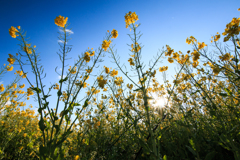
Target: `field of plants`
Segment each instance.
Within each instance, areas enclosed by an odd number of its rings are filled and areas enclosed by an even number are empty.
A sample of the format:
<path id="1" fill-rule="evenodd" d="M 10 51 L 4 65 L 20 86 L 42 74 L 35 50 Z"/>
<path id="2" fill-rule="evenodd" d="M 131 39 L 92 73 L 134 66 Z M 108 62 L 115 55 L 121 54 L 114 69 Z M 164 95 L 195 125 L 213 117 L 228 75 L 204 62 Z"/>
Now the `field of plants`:
<path id="1" fill-rule="evenodd" d="M 12 26 L 9 30 L 10 36 L 19 42 L 19 52 L 15 54 L 10 54 L 0 71 L 1 77 L 8 72 L 14 72 L 15 78 L 13 82 L 7 85 L 0 84 L 0 159 L 23 159 L 60 160 L 64 159 L 73 160 L 146 160 L 225 160 L 240 159 L 240 61 L 240 18 L 232 18 L 226 26 L 225 31 L 212 37 L 211 45 L 200 42 L 193 36 L 188 37 L 185 42 L 189 44 L 189 50 L 185 53 L 173 49 L 167 45 L 148 63 L 144 63 L 142 56 L 141 33 L 139 31 L 141 25 L 137 24 L 138 16 L 135 12 L 130 12 L 125 15 L 126 28 L 131 30 L 129 37 L 132 42 L 129 46 L 131 54 L 125 66 L 118 61 L 120 57 L 115 51 L 113 40 L 118 37 L 118 30 L 107 31 L 105 39 L 98 49 L 87 48 L 76 62 L 70 66 L 66 66 L 71 47 L 67 43 L 70 39 L 69 18 L 61 16 L 56 17 L 55 23 L 61 31 L 58 38 L 64 43 L 59 43 L 59 59 L 62 65 L 59 82 L 48 88 L 42 82 L 45 75 L 44 66 L 40 63 L 41 54 L 36 52 L 36 46 L 29 41 L 25 32 L 21 26 Z M 163 84 L 159 83 L 160 79 L 156 78 L 156 73 L 161 72 L 163 76 L 168 70 L 168 66 L 162 66 L 160 60 L 166 61 L 177 64 L 179 68 L 172 83 L 165 78 Z M 102 62 L 101 57 L 105 53 L 110 54 L 112 59 L 119 68 L 112 70 L 109 65 L 104 67 L 98 76 L 92 76 L 93 71 L 100 71 L 96 66 Z M 36 115 L 32 106 L 25 110 L 21 109 L 30 98 L 37 98 L 38 114 Z M 167 99 L 164 108 L 154 105 L 155 97 Z M 50 103 L 50 95 L 56 95 L 56 101 Z M 87 84 L 90 78 L 95 80 L 93 84 Z M 30 87 L 26 88 L 22 81 L 26 81 Z M 14 71 L 14 63 L 20 68 Z M 34 79 L 29 78 L 30 73 L 34 75 Z M 31 70 L 26 70 L 26 66 L 31 66 Z"/>

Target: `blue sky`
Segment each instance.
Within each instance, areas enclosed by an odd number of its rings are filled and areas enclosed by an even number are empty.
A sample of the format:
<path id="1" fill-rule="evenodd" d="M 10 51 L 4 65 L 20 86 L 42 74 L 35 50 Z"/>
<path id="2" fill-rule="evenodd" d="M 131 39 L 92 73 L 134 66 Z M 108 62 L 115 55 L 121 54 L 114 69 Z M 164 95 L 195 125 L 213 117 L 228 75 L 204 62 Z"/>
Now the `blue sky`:
<path id="1" fill-rule="evenodd" d="M 59 82 L 58 76 L 55 72 L 55 67 L 61 65 L 60 61 L 56 53 L 59 48 L 57 40 L 58 33 L 58 28 L 54 23 L 54 19 L 60 15 L 67 17 L 70 24 L 69 28 L 73 31 L 69 44 L 73 45 L 72 51 L 68 56 L 73 58 L 67 62 L 69 65 L 73 65 L 74 60 L 89 47 L 96 49 L 100 46 L 108 30 L 117 29 L 119 34 L 118 38 L 114 40 L 115 48 L 120 56 L 121 63 L 128 65 L 127 61 L 130 53 L 127 44 L 132 44 L 127 34 L 132 33 L 125 28 L 124 15 L 130 11 L 135 12 L 140 17 L 137 23 L 141 23 L 139 30 L 144 34 L 139 42 L 144 45 L 142 52 L 143 60 L 147 63 L 161 48 L 167 44 L 176 51 L 180 51 L 185 52 L 192 47 L 186 44 L 186 38 L 192 35 L 198 40 L 210 45 L 210 37 L 218 32 L 223 32 L 227 23 L 229 23 L 233 17 L 239 17 L 240 12 L 236 10 L 240 7 L 240 0 L 188 0 L 124 0 L 82 0 L 76 1 L 56 0 L 43 0 L 39 1 L 35 0 L 0 0 L 0 18 L 1 22 L 0 29 L 1 33 L 0 46 L 0 65 L 7 63 L 8 53 L 14 54 L 19 50 L 18 41 L 10 36 L 8 30 L 12 26 L 21 26 L 27 33 L 27 37 L 30 37 L 32 45 L 36 45 L 40 54 L 47 76 L 43 81 L 47 84 Z M 0 81 L 6 86 L 9 81 L 13 79 L 15 70 L 20 69 L 15 65 L 14 71 L 7 73 Z M 165 59 L 163 63 L 157 66 L 169 65 L 168 78 L 175 74 L 174 66 L 169 64 Z M 103 65 L 110 67 L 115 68 L 116 64 L 110 62 L 113 61 L 107 57 L 110 55 L 106 53 Z M 29 100 L 26 105 L 32 104 L 37 106 L 33 100 Z M 159 81 L 162 82 L 162 74 L 157 74 Z M 21 83 L 28 84 L 24 79 Z M 96 69 L 100 72 L 101 68 Z"/>

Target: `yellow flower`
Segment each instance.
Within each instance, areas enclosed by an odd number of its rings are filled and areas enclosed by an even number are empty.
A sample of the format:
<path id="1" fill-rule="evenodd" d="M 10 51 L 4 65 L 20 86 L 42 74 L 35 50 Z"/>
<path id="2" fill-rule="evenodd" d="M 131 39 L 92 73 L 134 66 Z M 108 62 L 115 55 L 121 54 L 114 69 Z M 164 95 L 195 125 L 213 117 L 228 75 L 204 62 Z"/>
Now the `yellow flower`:
<path id="1" fill-rule="evenodd" d="M 218 41 L 220 38 L 220 34 L 216 33 L 218 34 L 216 36 L 215 34 L 214 41 Z"/>
<path id="2" fill-rule="evenodd" d="M 27 74 L 25 72 L 22 77 L 22 78 L 26 78 Z"/>
<path id="3" fill-rule="evenodd" d="M 221 70 L 222 69 L 217 66 L 213 66 L 212 68 L 214 75 L 218 75 Z"/>
<path id="4" fill-rule="evenodd" d="M 90 53 L 89 52 L 85 52 L 84 56 L 84 60 L 88 63 L 90 60 Z"/>
<path id="5" fill-rule="evenodd" d="M 134 21 L 140 20 L 138 18 L 138 14 L 137 16 L 135 12 L 132 13 L 131 11 L 125 15 L 125 19 L 126 27 L 127 29 L 130 24 L 134 24 L 136 22 Z"/>
<path id="6" fill-rule="evenodd" d="M 68 19 L 68 18 L 67 16 L 64 20 L 64 17 L 60 15 L 57 17 L 56 16 L 55 23 L 57 26 L 64 27 Z"/>
<path id="7" fill-rule="evenodd" d="M 174 49 L 172 49 L 167 45 L 166 44 L 167 50 L 167 52 L 165 52 L 165 56 L 171 56 L 171 55 L 174 51 Z"/>
<path id="8" fill-rule="evenodd" d="M 115 39 L 118 37 L 118 31 L 114 29 L 113 29 L 111 33 L 112 34 L 112 38 L 116 38 Z"/>
<path id="9" fill-rule="evenodd" d="M 59 90 L 59 86 L 57 82 L 54 87 L 54 89 L 55 89 Z"/>
<path id="10" fill-rule="evenodd" d="M 127 87 L 131 90 L 133 88 L 133 84 L 129 84 L 131 85 L 127 84 Z"/>
<path id="11" fill-rule="evenodd" d="M 109 68 L 104 66 L 105 70 L 105 72 L 107 75 L 110 71 Z"/>
<path id="12" fill-rule="evenodd" d="M 24 50 L 25 52 L 29 54 L 32 54 L 32 50 L 26 46 L 25 45 Z"/>
<path id="13" fill-rule="evenodd" d="M 109 47 L 111 42 L 111 40 L 107 41 L 108 40 L 104 40 L 102 44 L 102 47 L 106 52 Z"/>
<path id="14" fill-rule="evenodd" d="M 90 55 L 90 56 L 94 56 L 95 52 L 96 51 L 92 51 Z"/>
<path id="15" fill-rule="evenodd" d="M 136 42 L 134 47 L 133 43 L 131 46 L 132 50 L 130 51 L 133 51 L 138 52 L 141 48 L 139 44 L 137 43 Z"/>
<path id="16" fill-rule="evenodd" d="M 205 48 L 203 47 L 207 46 L 204 42 L 200 43 L 199 41 L 198 46 L 198 48 L 199 50 Z"/>
<path id="17" fill-rule="evenodd" d="M 116 77 L 116 80 L 115 78 L 114 83 L 118 86 L 122 86 L 120 85 L 124 82 L 123 81 L 122 77 Z"/>
<path id="18" fill-rule="evenodd" d="M 219 58 L 223 61 L 228 61 L 230 58 L 230 54 L 228 53 L 224 54 L 223 56 L 219 56 Z"/>
<path id="19" fill-rule="evenodd" d="M 114 77 L 114 76 L 118 75 L 118 71 L 113 69 L 113 71 L 111 71 L 110 76 Z"/>
<path id="20" fill-rule="evenodd" d="M 13 59 L 11 54 L 9 54 L 10 59 L 9 57 L 7 60 L 10 64 L 14 64 L 15 60 L 14 57 Z"/>
<path id="21" fill-rule="evenodd" d="M 25 84 L 23 84 L 18 86 L 21 88 L 24 88 L 25 86 Z"/>
<path id="22" fill-rule="evenodd" d="M 100 77 L 97 77 L 98 82 L 98 86 L 103 89 L 105 84 L 107 83 L 107 80 L 103 79 L 103 78 L 102 74 Z"/>
<path id="23" fill-rule="evenodd" d="M 187 38 L 186 41 L 187 44 L 192 44 L 197 41 L 193 36 L 190 36 L 190 38 Z"/>
<path id="24" fill-rule="evenodd" d="M 3 92 L 5 88 L 4 87 L 2 83 L 0 86 L 0 91 Z"/>
<path id="25" fill-rule="evenodd" d="M 11 28 L 9 30 L 9 34 L 10 34 L 12 38 L 17 38 L 15 37 L 19 35 L 16 35 L 16 31 L 17 33 L 18 31 L 15 27 L 11 26 Z"/>
<path id="26" fill-rule="evenodd" d="M 32 90 L 30 89 L 32 88 L 27 88 L 27 96 L 33 95 L 34 94 Z"/>
<path id="27" fill-rule="evenodd" d="M 132 58 L 129 58 L 128 62 L 131 63 L 129 64 L 134 66 L 136 64 L 134 63 Z"/>
<path id="28" fill-rule="evenodd" d="M 76 65 L 74 69 L 71 69 L 71 65 L 69 69 L 68 69 L 71 74 L 75 74 L 77 72 L 76 69 L 77 68 Z"/>
<path id="29" fill-rule="evenodd" d="M 9 67 L 11 66 L 7 66 L 7 71 L 12 71 L 13 70 L 13 66 Z"/>
<path id="30" fill-rule="evenodd" d="M 159 72 L 163 72 L 167 70 L 168 68 L 168 66 L 164 66 L 159 68 Z"/>
<path id="31" fill-rule="evenodd" d="M 173 63 L 174 61 L 172 57 L 169 57 L 168 59 L 169 63 Z"/>
<path id="32" fill-rule="evenodd" d="M 78 155 L 74 157 L 74 160 L 79 160 L 80 159 L 79 155 Z M 83 141 L 83 143 L 84 143 L 84 142 Z"/>
<path id="33" fill-rule="evenodd" d="M 16 73 L 20 75 L 21 77 L 23 75 L 23 71 L 16 70 Z"/>

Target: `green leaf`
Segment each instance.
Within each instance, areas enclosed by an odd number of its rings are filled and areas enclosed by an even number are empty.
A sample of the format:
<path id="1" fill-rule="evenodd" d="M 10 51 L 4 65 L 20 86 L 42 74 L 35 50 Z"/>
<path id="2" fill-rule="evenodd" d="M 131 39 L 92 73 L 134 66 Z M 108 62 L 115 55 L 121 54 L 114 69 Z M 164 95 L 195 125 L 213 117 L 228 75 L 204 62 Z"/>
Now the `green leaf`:
<path id="1" fill-rule="evenodd" d="M 189 146 L 186 145 L 186 146 L 191 153 L 195 156 L 197 156 L 196 152 Z"/>
<path id="2" fill-rule="evenodd" d="M 208 153 L 205 158 L 205 160 L 212 160 L 215 156 L 216 152 L 215 151 L 211 151 L 213 152 Z"/>
<path id="3" fill-rule="evenodd" d="M 41 131 L 45 131 L 44 130 L 46 127 L 44 123 L 44 121 L 42 117 L 39 122 L 39 126 Z"/>
<path id="4" fill-rule="evenodd" d="M 83 107 L 84 108 L 88 106 L 88 101 L 90 100 L 86 99 L 84 104 Z"/>
<path id="5" fill-rule="evenodd" d="M 62 94 L 63 93 L 59 90 L 57 93 L 57 94 L 59 98 Z"/>
<path id="6" fill-rule="evenodd" d="M 228 88 L 223 89 L 226 91 L 229 96 L 233 94 L 232 93 Z"/>
<path id="7" fill-rule="evenodd" d="M 42 109 L 46 109 L 46 108 L 49 104 L 49 102 L 45 102 L 47 103 L 44 103 Z"/>
<path id="8" fill-rule="evenodd" d="M 167 160 L 167 156 L 165 154 L 163 157 L 163 160 Z"/>
<path id="9" fill-rule="evenodd" d="M 42 147 L 44 146 L 41 144 L 39 149 L 40 155 L 46 155 L 48 151 L 46 147 Z"/>
<path id="10" fill-rule="evenodd" d="M 41 90 L 37 87 L 30 87 L 30 88 L 38 93 L 41 93 Z"/>
<path id="11" fill-rule="evenodd" d="M 139 138 L 139 142 L 140 144 L 144 149 L 146 151 L 150 153 L 151 151 L 151 150 L 147 144 L 147 143 L 143 141 L 143 140 Z"/>
<path id="12" fill-rule="evenodd" d="M 219 93 L 220 96 L 226 97 L 228 95 L 225 93 Z"/>
<path id="13" fill-rule="evenodd" d="M 66 78 L 59 80 L 59 83 L 63 83 L 63 82 L 67 81 L 68 77 L 64 77 Z"/>
<path id="14" fill-rule="evenodd" d="M 46 100 L 46 98 L 47 98 L 52 95 L 45 95 L 44 98 L 41 99 Z"/>

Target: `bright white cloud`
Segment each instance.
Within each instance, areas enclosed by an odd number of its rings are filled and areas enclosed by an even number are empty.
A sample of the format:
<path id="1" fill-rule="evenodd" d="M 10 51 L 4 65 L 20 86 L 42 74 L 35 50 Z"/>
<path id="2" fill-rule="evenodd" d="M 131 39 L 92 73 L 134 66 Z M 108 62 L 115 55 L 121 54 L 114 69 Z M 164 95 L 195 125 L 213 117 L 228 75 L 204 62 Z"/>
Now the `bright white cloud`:
<path id="1" fill-rule="evenodd" d="M 58 76 L 58 79 L 61 79 L 61 76 Z M 63 75 L 63 78 L 67 77 L 65 76 L 67 75 Z"/>
<path id="2" fill-rule="evenodd" d="M 66 33 L 67 32 L 71 34 L 75 33 L 74 32 L 68 29 L 66 29 Z"/>
<path id="3" fill-rule="evenodd" d="M 60 40 L 57 41 L 60 43 L 64 43 L 64 41 Z M 66 43 L 67 45 L 67 42 Z"/>
<path id="4" fill-rule="evenodd" d="M 70 34 L 74 34 L 75 33 L 71 30 L 67 29 L 65 31 Z M 65 32 L 61 29 L 59 29 L 60 32 Z"/>

